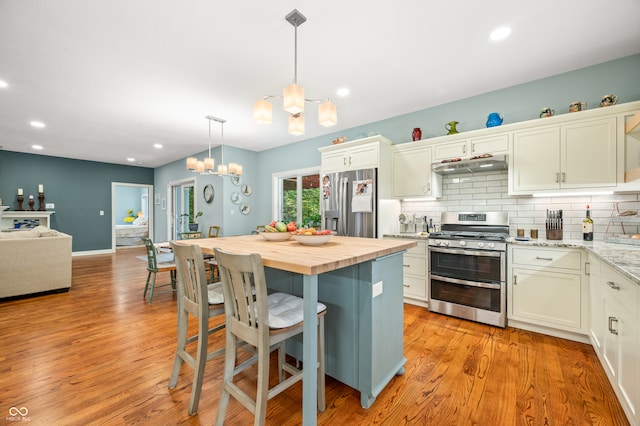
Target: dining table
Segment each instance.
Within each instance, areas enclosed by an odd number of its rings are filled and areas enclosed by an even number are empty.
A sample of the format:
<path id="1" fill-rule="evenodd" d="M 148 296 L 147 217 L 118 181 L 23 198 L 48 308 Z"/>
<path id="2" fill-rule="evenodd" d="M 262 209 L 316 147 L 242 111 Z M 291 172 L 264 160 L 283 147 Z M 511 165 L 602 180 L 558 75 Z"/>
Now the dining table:
<path id="1" fill-rule="evenodd" d="M 373 314 L 378 315 L 368 324 L 360 324 L 368 321 L 356 318 L 353 327 L 344 327 L 343 323 L 339 329 L 352 328 L 353 334 L 347 337 L 355 341 L 353 350 L 357 351 L 357 357 L 369 357 L 363 360 L 353 359 L 353 364 L 338 371 L 361 368 L 360 375 L 356 374 L 356 386 L 362 386 L 361 404 L 367 409 L 375 397 L 394 375 L 404 373 L 403 343 L 402 252 L 416 246 L 416 241 L 335 236 L 323 245 L 304 245 L 293 239 L 285 241 L 268 241 L 260 235 L 239 236 L 180 240 L 178 244 L 197 244 L 204 253 L 213 253 L 215 248 L 234 253 L 243 254 L 259 253 L 262 258 L 265 269 L 269 268 L 301 277 L 304 313 L 302 356 L 303 365 L 317 365 L 317 318 L 316 307 L 318 300 L 319 282 L 338 282 L 334 290 L 339 292 L 353 281 L 361 290 L 351 291 L 355 299 L 350 306 L 362 306 L 362 300 L 369 300 L 372 306 L 392 294 L 384 306 L 363 308 L 368 319 Z M 303 369 L 302 420 L 303 425 L 317 425 L 317 375 L 314 369 Z M 367 345 L 374 341 L 378 342 L 379 348 L 364 345 L 360 335 L 368 335 Z M 394 338 L 397 343 L 390 345 L 388 340 Z M 388 329 L 389 324 L 395 324 L 393 331 Z M 388 356 L 383 354 L 391 350 L 392 354 Z M 346 376 L 345 382 L 352 380 Z M 384 359 L 379 361 L 370 357 Z M 370 383 L 373 376 L 375 383 Z M 363 331 L 356 327 L 364 327 Z"/>

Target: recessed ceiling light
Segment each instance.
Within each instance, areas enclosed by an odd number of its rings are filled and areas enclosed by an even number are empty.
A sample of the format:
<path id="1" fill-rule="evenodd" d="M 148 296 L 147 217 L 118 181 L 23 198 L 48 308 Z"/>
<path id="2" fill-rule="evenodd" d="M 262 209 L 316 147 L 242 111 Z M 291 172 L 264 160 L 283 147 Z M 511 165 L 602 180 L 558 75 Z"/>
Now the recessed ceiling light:
<path id="1" fill-rule="evenodd" d="M 127 161 L 131 162 L 135 162 L 135 158 L 130 157 L 126 159 L 128 160 Z"/>
<path id="2" fill-rule="evenodd" d="M 32 145 L 32 148 L 36 150 L 42 150 L 43 148 L 43 146 L 39 145 Z"/>
<path id="3" fill-rule="evenodd" d="M 38 121 L 37 121 L 31 121 L 30 124 L 32 127 L 39 128 L 43 128 L 47 126 L 42 122 Z"/>
<path id="4" fill-rule="evenodd" d="M 341 88 L 340 87 L 337 91 L 337 95 L 341 97 L 345 97 L 345 96 L 349 95 L 349 89 L 345 87 Z"/>
<path id="5" fill-rule="evenodd" d="M 503 39 L 507 37 L 511 32 L 511 28 L 509 27 L 502 27 L 493 31 L 490 35 L 490 39 L 494 41 L 498 41 Z"/>
<path id="6" fill-rule="evenodd" d="M 163 145 L 158 143 L 157 143 L 153 145 L 155 147 L 153 148 L 159 149 L 163 148 Z"/>
<path id="7" fill-rule="evenodd" d="M 0 80 L 0 88 L 6 88 L 8 87 L 8 83 L 6 81 Z"/>

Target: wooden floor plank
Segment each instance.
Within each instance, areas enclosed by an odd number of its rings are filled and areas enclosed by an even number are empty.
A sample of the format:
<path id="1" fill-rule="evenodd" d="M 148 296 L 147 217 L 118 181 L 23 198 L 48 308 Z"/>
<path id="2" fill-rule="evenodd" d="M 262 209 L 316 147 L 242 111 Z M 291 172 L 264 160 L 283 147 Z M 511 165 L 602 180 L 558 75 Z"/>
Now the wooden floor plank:
<path id="1" fill-rule="evenodd" d="M 17 300 L 0 301 L 0 334 L 3 338 L 0 354 L 0 411 L 7 416 L 11 407 L 27 407 L 31 425 L 211 425 L 215 421 L 222 370 L 222 359 L 211 360 L 207 366 L 198 415 L 189 417 L 187 411 L 193 374 L 187 366 L 182 368 L 176 389 L 168 389 L 176 338 L 176 300 L 174 294 L 156 294 L 152 305 L 141 299 L 146 276 L 145 263 L 135 257 L 144 254 L 144 250 L 130 249 L 107 255 L 73 257 L 73 285 L 70 292 Z M 405 374 L 393 379 L 369 409 L 362 409 L 358 392 L 327 377 L 327 410 L 318 416 L 318 425 L 565 425 L 628 425 L 623 412 L 591 346 L 511 328 L 502 329 L 431 313 L 420 307 L 405 305 Z M 298 425 L 301 421 L 301 385 L 297 384 L 269 402 L 266 423 L 279 426 Z M 230 402 L 226 425 L 245 425 L 252 423 L 252 415 L 235 401 Z M 250 369 L 241 381 L 244 387 L 253 384 Z M 168 282 L 168 276 L 158 275 L 159 282 Z M 212 344 L 222 344 L 220 336 Z"/>

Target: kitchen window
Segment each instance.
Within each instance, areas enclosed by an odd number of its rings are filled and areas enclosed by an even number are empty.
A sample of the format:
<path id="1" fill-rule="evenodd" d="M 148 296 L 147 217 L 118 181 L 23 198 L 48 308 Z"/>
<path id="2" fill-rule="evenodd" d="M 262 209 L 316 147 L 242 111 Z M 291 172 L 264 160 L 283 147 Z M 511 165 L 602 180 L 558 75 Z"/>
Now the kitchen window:
<path id="1" fill-rule="evenodd" d="M 320 208 L 320 191 L 319 168 L 309 168 L 278 173 L 273 175 L 273 219 L 286 222 L 294 221 L 300 226 L 320 226 L 321 219 Z"/>

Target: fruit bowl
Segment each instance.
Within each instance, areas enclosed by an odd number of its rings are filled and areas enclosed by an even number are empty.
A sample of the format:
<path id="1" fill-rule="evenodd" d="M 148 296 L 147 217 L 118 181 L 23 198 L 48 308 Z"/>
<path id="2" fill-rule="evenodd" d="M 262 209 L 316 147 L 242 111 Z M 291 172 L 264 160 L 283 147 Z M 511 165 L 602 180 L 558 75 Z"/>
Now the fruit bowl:
<path id="1" fill-rule="evenodd" d="M 288 232 L 261 232 L 260 234 L 265 240 L 270 241 L 285 241 L 290 239 L 292 235 Z"/>
<path id="2" fill-rule="evenodd" d="M 294 239 L 301 244 L 313 246 L 317 245 L 321 245 L 327 243 L 331 238 L 333 234 L 311 235 L 304 235 L 298 234 L 293 236 Z"/>

